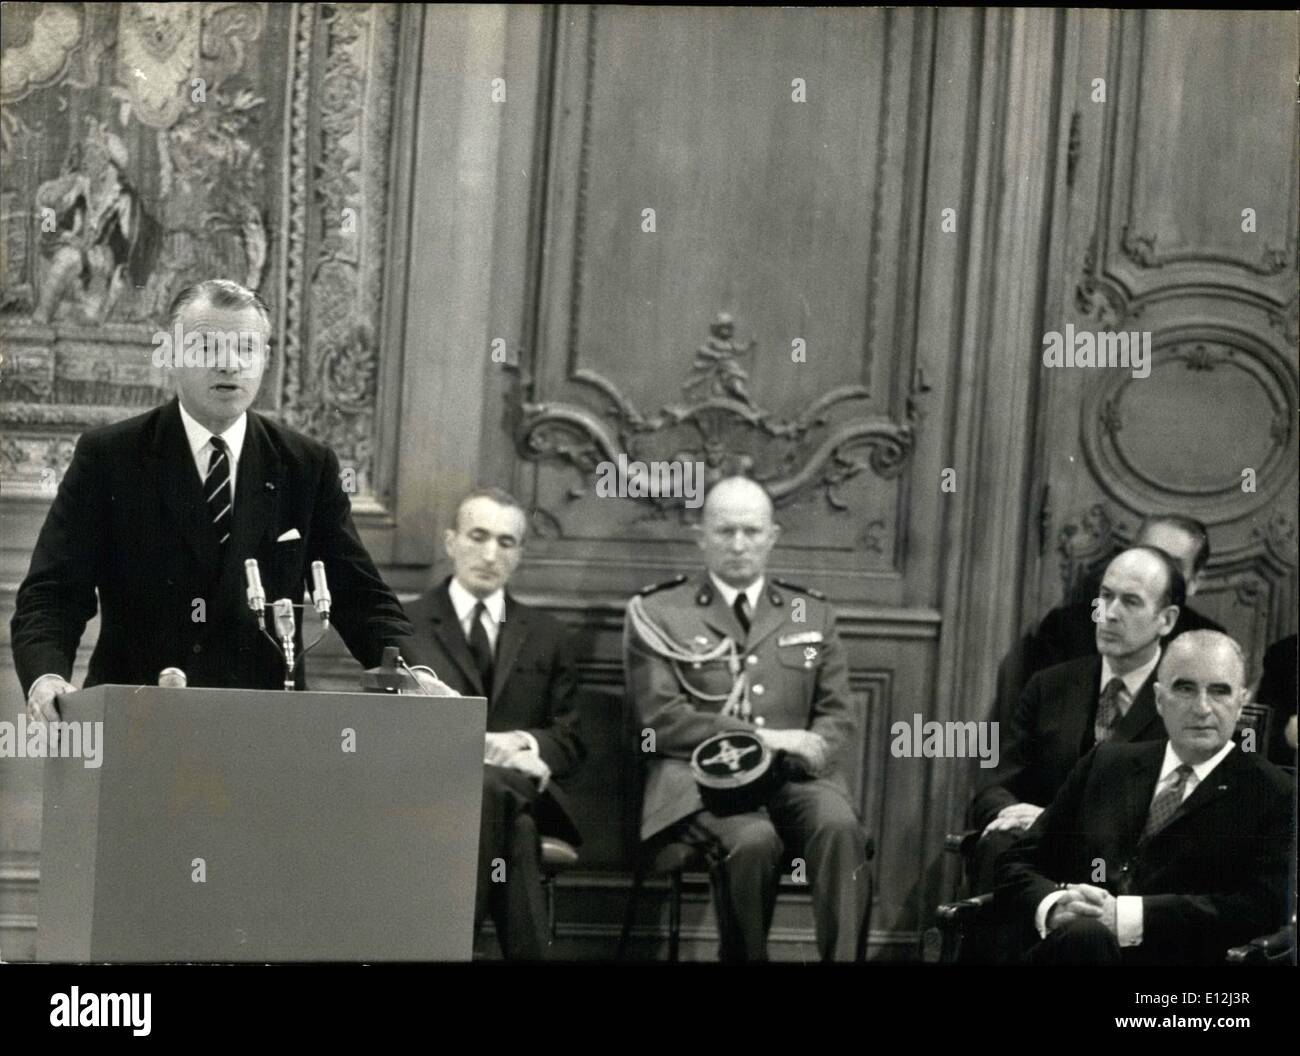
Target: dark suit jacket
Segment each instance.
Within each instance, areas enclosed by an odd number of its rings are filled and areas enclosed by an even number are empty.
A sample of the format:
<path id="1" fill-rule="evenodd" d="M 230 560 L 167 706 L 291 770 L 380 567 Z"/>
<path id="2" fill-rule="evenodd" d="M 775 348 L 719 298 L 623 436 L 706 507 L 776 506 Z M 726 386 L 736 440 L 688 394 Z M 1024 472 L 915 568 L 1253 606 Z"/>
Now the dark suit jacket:
<path id="1" fill-rule="evenodd" d="M 1099 858 L 1106 866 L 1105 888 L 1115 893 L 1143 897 L 1143 941 L 1133 959 L 1163 963 L 1221 963 L 1227 948 L 1278 928 L 1290 913 L 1289 873 L 1294 861 L 1293 782 L 1285 772 L 1257 755 L 1234 748 L 1196 788 L 1165 828 L 1139 844 L 1167 743 L 1163 740 L 1133 744 L 1107 742 L 1079 762 L 1053 801 L 1022 839 L 999 859 L 997 901 L 1021 922 L 1030 921 L 1042 899 L 1056 889 L 1056 882 L 1091 882 Z"/>
<path id="2" fill-rule="evenodd" d="M 568 633 L 559 621 L 514 599 L 507 591 L 504 618 L 496 645 L 492 694 L 489 700 L 486 729 L 490 732 L 525 730 L 537 739 L 540 754 L 554 777 L 536 807 L 539 827 L 544 833 L 580 843 L 570 804 L 560 784 L 585 756 L 576 699 L 576 677 L 574 659 Z M 409 665 L 429 665 L 449 686 L 466 695 L 485 696 L 484 689 L 449 594 L 450 577 L 407 608 L 415 632 L 403 655 Z"/>
<path id="3" fill-rule="evenodd" d="M 995 773 L 973 799 L 969 820 L 972 825 L 983 829 L 1004 807 L 1020 801 L 1044 807 L 1057 792 L 1080 757 L 1094 745 L 1093 729 L 1100 692 L 1101 658 L 1096 656 L 1074 660 L 1048 669 L 1032 678 L 1021 696 L 1008 730 L 1000 737 L 1003 748 Z M 1117 742 L 1149 740 L 1167 736 L 1155 706 L 1153 671 L 1134 699 L 1126 715 L 1117 726 L 1112 739 Z"/>
<path id="4" fill-rule="evenodd" d="M 13 655 L 25 695 L 34 679 L 47 672 L 71 677 L 78 641 L 98 605 L 102 624 L 85 683 L 154 684 L 161 669 L 172 665 L 186 671 L 189 686 L 279 688 L 283 683 L 283 660 L 258 630 L 245 598 L 244 559 L 257 558 L 268 601 L 284 596 L 300 604 L 313 560 L 323 559 L 333 599 L 332 622 L 355 657 L 365 666 L 377 665 L 386 644 L 403 645 L 411 631 L 398 602 L 379 576 L 355 531 L 336 456 L 325 446 L 251 411 L 237 471 L 231 539 L 219 549 L 176 399 L 148 413 L 82 434 L 41 530 L 28 573 L 19 590 L 11 626 Z M 302 537 L 289 543 L 275 541 L 292 528 Z"/>
<path id="5" fill-rule="evenodd" d="M 1293 634 L 1272 644 L 1264 654 L 1261 678 L 1255 694 L 1256 701 L 1273 709 L 1267 751 L 1270 760 L 1281 765 L 1296 765 L 1296 750 L 1286 743 L 1284 734 L 1287 721 L 1297 713 L 1297 635 Z"/>

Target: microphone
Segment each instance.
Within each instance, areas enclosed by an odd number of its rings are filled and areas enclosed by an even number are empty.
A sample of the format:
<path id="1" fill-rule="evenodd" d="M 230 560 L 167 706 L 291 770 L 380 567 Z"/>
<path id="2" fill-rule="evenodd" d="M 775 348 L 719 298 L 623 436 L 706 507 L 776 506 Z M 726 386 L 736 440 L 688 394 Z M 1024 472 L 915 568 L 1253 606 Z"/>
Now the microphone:
<path id="1" fill-rule="evenodd" d="M 328 622 L 330 614 L 332 598 L 328 588 L 324 563 L 320 560 L 316 560 L 311 563 L 311 570 L 313 585 L 312 595 L 315 608 L 323 622 Z"/>
<path id="2" fill-rule="evenodd" d="M 277 634 L 282 641 L 293 642 L 295 631 L 295 622 L 292 602 L 286 598 L 282 598 L 273 602 L 274 622 Z"/>
<path id="3" fill-rule="evenodd" d="M 187 677 L 184 671 L 176 667 L 167 667 L 160 672 L 158 678 L 158 686 L 166 688 L 185 688 L 187 684 Z"/>
<path id="4" fill-rule="evenodd" d="M 294 686 L 293 671 L 296 663 L 295 652 L 295 622 L 293 604 L 287 597 L 273 601 L 274 624 L 276 632 L 280 639 L 280 644 L 285 664 L 285 690 L 292 690 Z"/>
<path id="5" fill-rule="evenodd" d="M 257 560 L 251 558 L 244 561 L 245 574 L 247 586 L 246 595 L 250 609 L 261 617 L 267 600 L 261 579 Z"/>

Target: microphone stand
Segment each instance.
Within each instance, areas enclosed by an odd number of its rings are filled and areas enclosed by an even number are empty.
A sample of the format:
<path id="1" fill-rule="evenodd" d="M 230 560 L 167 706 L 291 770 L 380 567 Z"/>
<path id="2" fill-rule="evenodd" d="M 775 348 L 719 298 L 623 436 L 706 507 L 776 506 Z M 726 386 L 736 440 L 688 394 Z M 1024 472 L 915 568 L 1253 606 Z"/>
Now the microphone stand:
<path id="1" fill-rule="evenodd" d="M 299 662 L 321 642 L 329 630 L 331 600 L 323 578 L 323 570 L 313 569 L 317 590 L 313 604 L 321 619 L 321 630 L 314 640 L 296 656 L 294 608 L 306 610 L 305 604 L 295 604 L 286 598 L 276 600 L 272 605 L 280 634 L 279 640 L 269 632 L 266 622 L 266 604 L 256 560 L 250 559 L 244 562 L 248 586 L 247 595 L 249 607 L 253 613 L 259 630 L 283 659 L 285 670 L 283 689 L 287 691 L 295 690 L 294 671 Z M 314 561 L 313 566 L 322 563 Z"/>

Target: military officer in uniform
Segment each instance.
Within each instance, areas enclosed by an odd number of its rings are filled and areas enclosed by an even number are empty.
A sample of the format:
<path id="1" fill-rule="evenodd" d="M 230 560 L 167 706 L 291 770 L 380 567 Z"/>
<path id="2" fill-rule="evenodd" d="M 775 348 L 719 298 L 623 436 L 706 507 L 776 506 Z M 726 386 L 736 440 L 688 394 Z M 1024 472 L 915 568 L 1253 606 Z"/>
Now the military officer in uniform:
<path id="1" fill-rule="evenodd" d="M 707 570 L 694 580 L 683 576 L 644 591 L 629 602 L 624 638 L 625 671 L 641 728 L 654 731 L 644 793 L 641 839 L 675 838 L 697 845 L 709 855 L 724 961 L 763 961 L 781 873 L 803 875 L 811 889 L 819 950 L 824 961 L 861 959 L 870 887 L 865 838 L 848 796 L 847 757 L 856 719 L 849 695 L 846 660 L 836 632 L 834 613 L 821 594 L 766 576 L 765 566 L 779 533 L 769 495 L 753 480 L 736 476 L 718 482 L 707 495 L 697 533 Z M 742 730 L 757 733 L 775 753 L 782 777 L 759 810 L 721 814 L 705 809 L 689 761 L 696 746 L 716 733 Z"/>

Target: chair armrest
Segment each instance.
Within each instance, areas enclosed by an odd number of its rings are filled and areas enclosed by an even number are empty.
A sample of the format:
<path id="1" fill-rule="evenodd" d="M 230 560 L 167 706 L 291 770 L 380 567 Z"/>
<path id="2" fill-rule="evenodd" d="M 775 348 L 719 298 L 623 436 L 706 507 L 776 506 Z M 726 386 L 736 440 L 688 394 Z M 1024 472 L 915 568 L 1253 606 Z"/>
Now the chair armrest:
<path id="1" fill-rule="evenodd" d="M 991 892 L 940 905 L 936 912 L 936 919 L 941 931 L 975 924 L 992 911 L 994 897 Z"/>
<path id="2" fill-rule="evenodd" d="M 945 848 L 947 852 L 959 854 L 964 857 L 968 855 L 981 834 L 982 830 L 978 829 L 969 829 L 960 831 L 947 833 L 945 837 Z"/>
<path id="3" fill-rule="evenodd" d="M 1226 957 L 1229 964 L 1263 964 L 1289 962 L 1294 954 L 1296 937 L 1294 921 L 1273 933 L 1255 938 L 1246 944 L 1228 949 Z"/>

